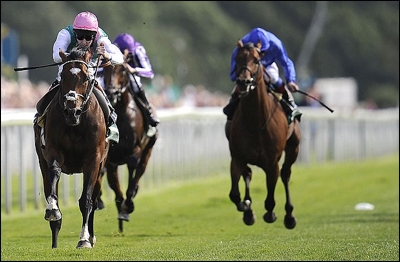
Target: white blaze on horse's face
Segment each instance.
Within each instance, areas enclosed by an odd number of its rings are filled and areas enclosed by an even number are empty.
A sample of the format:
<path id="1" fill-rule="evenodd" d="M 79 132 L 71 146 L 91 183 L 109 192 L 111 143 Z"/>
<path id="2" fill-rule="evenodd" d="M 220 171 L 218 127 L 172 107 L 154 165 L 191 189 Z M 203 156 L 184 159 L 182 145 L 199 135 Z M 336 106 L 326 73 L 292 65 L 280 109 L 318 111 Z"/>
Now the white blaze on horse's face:
<path id="1" fill-rule="evenodd" d="M 81 69 L 79 68 L 71 68 L 69 71 L 74 75 L 77 75 L 80 71 L 81 73 Z"/>

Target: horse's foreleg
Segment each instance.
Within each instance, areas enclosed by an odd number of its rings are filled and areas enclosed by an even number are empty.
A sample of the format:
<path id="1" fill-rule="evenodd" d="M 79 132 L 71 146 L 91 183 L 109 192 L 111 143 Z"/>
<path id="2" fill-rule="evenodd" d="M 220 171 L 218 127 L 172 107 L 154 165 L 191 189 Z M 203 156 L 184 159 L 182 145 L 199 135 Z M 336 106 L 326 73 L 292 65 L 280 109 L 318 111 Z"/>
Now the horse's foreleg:
<path id="1" fill-rule="evenodd" d="M 120 213 L 121 211 L 121 205 L 124 199 L 123 194 L 120 187 L 120 183 L 118 171 L 118 165 L 108 163 L 106 167 L 107 173 L 107 180 L 110 187 L 114 192 L 115 194 L 115 204 L 116 202 L 117 212 Z"/>
<path id="2" fill-rule="evenodd" d="M 54 160 L 48 168 L 47 172 L 43 173 L 44 187 L 45 194 L 47 203 L 47 206 L 45 212 L 45 220 L 49 221 L 50 226 L 52 233 L 52 248 L 57 248 L 58 243 L 57 238 L 58 240 L 58 235 L 61 228 L 62 222 L 62 215 L 60 210 L 58 206 L 58 185 L 61 173 L 61 169 L 59 166 L 58 162 Z"/>
<path id="3" fill-rule="evenodd" d="M 119 177 L 118 170 L 118 165 L 107 163 L 107 177 L 108 183 L 111 189 L 114 191 L 115 195 L 115 202 L 117 210 L 118 215 L 119 231 L 123 233 L 123 221 L 129 221 L 129 216 L 124 210 L 122 206 L 123 202 L 124 202 L 124 198 L 123 194 L 121 190 Z"/>
<path id="4" fill-rule="evenodd" d="M 230 166 L 231 182 L 231 189 L 229 195 L 230 200 L 236 205 L 238 211 L 243 211 L 243 205 L 239 204 L 241 203 L 241 198 L 239 188 L 239 182 L 241 174 L 240 168 L 234 159 L 232 159 L 231 162 Z"/>
<path id="5" fill-rule="evenodd" d="M 156 140 L 154 138 L 146 147 L 143 151 L 136 151 L 134 155 L 130 159 L 128 163 L 129 175 L 130 173 L 128 187 L 126 193 L 126 199 L 125 204 L 128 212 L 131 213 L 134 211 L 134 205 L 133 200 L 137 194 L 139 189 L 139 182 L 141 178 L 145 172 L 146 168 L 152 152 L 152 148 Z"/>
<path id="6" fill-rule="evenodd" d="M 130 218 L 129 218 L 131 213 L 133 212 L 135 208 L 134 204 L 133 199 L 137 193 L 139 188 L 138 181 L 133 175 L 135 171 L 134 167 L 128 164 L 128 187 L 126 191 L 126 197 L 123 201 L 121 205 L 121 209 L 118 215 L 119 223 L 119 231 L 123 233 L 123 221 L 125 221 L 129 222 Z"/>
<path id="7" fill-rule="evenodd" d="M 93 207 L 92 211 L 89 216 L 88 226 L 89 236 L 90 234 L 89 241 L 93 248 L 96 242 L 96 239 L 94 231 L 94 217 L 95 211 L 97 208 L 99 195 L 101 190 L 101 180 L 102 182 L 101 173 L 95 185 L 95 187 L 92 196 L 93 203 Z"/>
<path id="8" fill-rule="evenodd" d="M 99 195 L 97 201 L 97 209 L 100 210 L 104 209 L 105 207 L 103 200 L 101 199 L 102 193 L 102 189 L 100 189 Z M 103 177 L 105 172 L 107 171 L 104 169 L 102 169 L 100 176 L 101 181 Z"/>
<path id="9" fill-rule="evenodd" d="M 80 235 L 80 239 L 77 244 L 76 248 L 92 248 L 91 238 L 91 234 L 89 232 L 90 218 L 93 208 L 93 201 L 91 197 L 91 193 L 89 197 L 86 192 L 82 192 L 81 198 L 79 200 L 79 205 L 82 216 L 82 229 Z M 84 188 L 88 187 L 86 186 L 84 185 Z M 92 218 L 92 224 L 93 222 L 93 216 Z"/>
<path id="10" fill-rule="evenodd" d="M 58 235 L 61 228 L 62 222 L 62 218 L 56 221 L 51 221 L 49 222 L 52 233 L 52 248 L 57 248 L 58 244 Z"/>
<path id="11" fill-rule="evenodd" d="M 80 235 L 80 239 L 77 244 L 76 248 L 93 248 L 93 241 L 95 241 L 93 228 L 95 203 L 100 189 L 101 181 L 99 177 L 99 173 L 87 172 L 86 173 L 84 168 L 84 180 L 82 194 L 79 200 L 79 205 L 82 216 L 82 229 Z"/>
<path id="12" fill-rule="evenodd" d="M 238 161 L 232 158 L 230 170 L 231 174 L 231 189 L 229 195 L 230 200 L 236 205 L 238 211 L 243 212 L 249 210 L 251 200 L 249 192 L 249 186 L 251 179 L 251 169 L 244 163 L 238 163 Z M 239 182 L 242 175 L 245 182 L 246 188 L 245 199 L 241 202 L 241 197 L 239 189 Z"/>
<path id="13" fill-rule="evenodd" d="M 243 172 L 242 174 L 245 184 L 245 195 L 243 205 L 244 214 L 243 215 L 243 220 L 246 225 L 253 225 L 255 222 L 255 215 L 252 209 L 251 208 L 251 204 L 252 200 L 250 196 L 250 184 L 252 177 L 252 172 L 250 168 L 251 167 L 246 166 L 246 168 Z"/>
<path id="14" fill-rule="evenodd" d="M 291 169 L 290 165 L 283 164 L 281 172 L 281 179 L 284 185 L 286 197 L 285 209 L 286 213 L 284 220 L 284 224 L 287 229 L 293 229 L 296 225 L 296 220 L 292 213 L 294 208 L 292 203 L 291 200 L 289 188 L 289 184 L 291 173 Z"/>
<path id="15" fill-rule="evenodd" d="M 291 200 L 290 194 L 289 185 L 291 174 L 291 167 L 296 160 L 298 155 L 299 149 L 298 145 L 297 147 L 293 148 L 287 148 L 285 152 L 285 160 L 282 166 L 281 173 L 281 179 L 284 185 L 286 197 L 285 209 L 286 213 L 284 220 L 284 224 L 287 229 L 293 229 L 296 225 L 296 220 L 292 213 L 294 208 L 292 203 Z"/>
<path id="16" fill-rule="evenodd" d="M 142 174 L 143 173 L 139 174 L 138 168 L 139 168 L 138 156 L 134 155 L 130 156 L 127 162 L 128 174 L 128 186 L 125 193 L 126 197 L 123 203 L 122 208 L 125 213 L 126 213 L 127 217 L 126 221 L 129 221 L 129 214 L 133 212 L 135 208 L 134 206 L 133 199 L 136 195 L 138 191 L 139 188 L 138 183 L 138 177 L 140 178 Z"/>
<path id="17" fill-rule="evenodd" d="M 266 179 L 267 195 L 266 199 L 264 203 L 264 206 L 267 211 L 264 215 L 263 217 L 265 222 L 270 223 L 271 223 L 275 222 L 277 217 L 273 211 L 276 205 L 274 196 L 275 192 L 276 185 L 279 175 L 279 167 L 278 163 L 277 163 L 272 166 L 267 167 L 263 169 L 266 174 Z"/>

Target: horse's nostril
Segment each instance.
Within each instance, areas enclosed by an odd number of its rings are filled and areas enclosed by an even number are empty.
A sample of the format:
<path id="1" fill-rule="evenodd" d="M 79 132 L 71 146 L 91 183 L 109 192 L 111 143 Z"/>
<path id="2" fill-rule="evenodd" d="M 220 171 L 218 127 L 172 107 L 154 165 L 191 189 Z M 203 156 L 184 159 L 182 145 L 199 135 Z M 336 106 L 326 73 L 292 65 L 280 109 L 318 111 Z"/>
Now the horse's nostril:
<path id="1" fill-rule="evenodd" d="M 253 82 L 253 78 L 246 80 L 245 81 L 246 85 L 248 85 L 253 84 L 254 80 Z"/>

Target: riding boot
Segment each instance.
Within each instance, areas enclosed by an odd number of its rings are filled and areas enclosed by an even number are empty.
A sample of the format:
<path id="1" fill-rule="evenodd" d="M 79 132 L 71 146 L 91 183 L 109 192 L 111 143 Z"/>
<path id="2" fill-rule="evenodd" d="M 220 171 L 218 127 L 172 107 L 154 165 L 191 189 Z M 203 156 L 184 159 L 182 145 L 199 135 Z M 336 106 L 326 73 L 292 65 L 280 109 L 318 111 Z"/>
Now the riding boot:
<path id="1" fill-rule="evenodd" d="M 143 89 L 141 87 L 137 93 L 138 98 L 142 101 L 145 106 L 146 112 L 149 118 L 149 122 L 150 126 L 155 127 L 160 123 L 159 119 L 158 119 L 152 114 L 152 110 L 150 105 L 145 95 L 145 93 Z"/>
<path id="2" fill-rule="evenodd" d="M 228 103 L 223 109 L 223 112 L 226 116 L 227 114 L 227 120 L 230 121 L 231 121 L 236 108 L 239 101 L 239 93 L 237 90 L 236 84 L 231 94 L 231 96 Z"/>
<path id="3" fill-rule="evenodd" d="M 290 110 L 290 112 L 288 112 L 292 121 L 297 117 L 298 121 L 300 121 L 302 113 L 298 108 L 296 104 L 295 103 L 294 98 L 292 94 L 285 85 L 284 87 L 284 91 L 282 94 L 283 99 L 285 100 L 287 105 Z"/>
<path id="4" fill-rule="evenodd" d="M 113 141 L 117 143 L 119 142 L 119 132 L 118 128 L 116 124 L 117 120 L 117 115 L 106 94 L 101 86 L 97 84 L 97 89 L 101 91 L 101 92 L 104 97 L 110 112 L 109 111 L 109 116 L 106 123 L 107 131 L 106 138 Z"/>

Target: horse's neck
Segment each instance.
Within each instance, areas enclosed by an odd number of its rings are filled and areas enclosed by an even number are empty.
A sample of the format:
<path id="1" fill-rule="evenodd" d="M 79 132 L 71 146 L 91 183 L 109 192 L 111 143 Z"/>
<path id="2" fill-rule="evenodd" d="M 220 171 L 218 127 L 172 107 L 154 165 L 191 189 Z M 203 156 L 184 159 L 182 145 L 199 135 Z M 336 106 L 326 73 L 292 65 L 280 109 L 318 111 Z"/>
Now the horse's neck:
<path id="1" fill-rule="evenodd" d="M 241 104 L 242 110 L 242 114 L 244 115 L 244 119 L 249 122 L 250 125 L 258 125 L 258 122 L 263 121 L 267 118 L 267 113 L 268 115 L 270 105 L 269 104 L 269 99 L 268 94 L 265 83 L 259 83 L 255 90 L 250 91 L 250 92 L 247 96 L 242 98 Z"/>
<path id="2" fill-rule="evenodd" d="M 126 90 L 125 92 L 121 93 L 121 95 L 118 101 L 115 106 L 115 108 L 116 110 L 121 112 L 125 111 L 127 107 L 128 107 L 131 102 L 131 96 L 129 92 L 129 91 Z M 118 115 L 118 112 L 117 113 Z"/>

